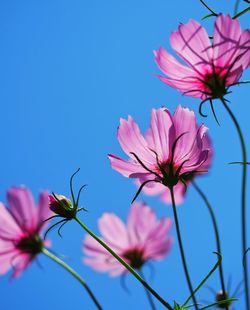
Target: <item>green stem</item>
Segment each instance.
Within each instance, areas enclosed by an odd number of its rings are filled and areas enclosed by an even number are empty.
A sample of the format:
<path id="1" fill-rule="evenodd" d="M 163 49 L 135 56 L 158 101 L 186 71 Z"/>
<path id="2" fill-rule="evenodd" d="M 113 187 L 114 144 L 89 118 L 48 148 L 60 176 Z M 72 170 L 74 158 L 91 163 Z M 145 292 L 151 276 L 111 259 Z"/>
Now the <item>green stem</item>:
<path id="1" fill-rule="evenodd" d="M 250 10 L 250 7 L 247 7 L 247 8 L 241 11 L 234 16 L 233 19 L 235 19 L 246 13 Z"/>
<path id="2" fill-rule="evenodd" d="M 100 244 L 115 258 L 142 284 L 146 289 L 150 291 L 151 294 L 155 296 L 161 304 L 165 306 L 165 308 L 170 309 L 168 310 L 173 310 L 173 309 L 168 302 L 167 302 L 150 286 L 134 269 L 128 264 L 117 254 L 101 239 L 95 234 L 82 222 L 76 217 L 74 218 L 76 221 L 90 236 L 91 236 Z"/>
<path id="3" fill-rule="evenodd" d="M 246 221 L 246 191 L 247 169 L 247 165 L 243 164 L 242 167 L 242 181 L 241 202 L 241 210 L 242 232 L 242 254 L 243 258 L 247 248 L 247 241 L 246 232 L 247 228 Z M 220 98 L 222 103 L 232 120 L 234 124 L 238 134 L 241 146 L 243 163 L 247 162 L 247 156 L 246 147 L 243 135 L 239 124 L 236 118 L 224 99 L 225 98 Z M 246 310 L 250 310 L 249 293 L 248 270 L 248 266 L 247 259 L 245 263 L 244 274 L 245 298 L 246 304 Z"/>
<path id="4" fill-rule="evenodd" d="M 203 0 L 200 0 L 201 3 L 210 11 L 213 16 L 217 16 L 218 14 L 213 11 Z"/>
<path id="5" fill-rule="evenodd" d="M 174 192 L 173 187 L 170 187 L 171 198 L 172 202 L 172 206 L 174 215 L 175 223 L 177 234 L 178 241 L 183 265 L 185 274 L 189 289 L 194 305 L 195 309 L 198 310 L 198 305 L 195 297 L 193 288 L 189 274 L 188 270 L 185 256 L 183 246 L 182 241 L 179 224 L 178 218 L 175 201 Z"/>
<path id="6" fill-rule="evenodd" d="M 98 310 L 102 310 L 103 309 L 99 303 L 89 287 L 81 277 L 78 273 L 77 273 L 69 266 L 63 261 L 47 249 L 43 247 L 42 252 L 42 253 L 51 259 L 62 267 L 70 273 L 73 277 L 79 281 L 81 285 L 85 288 L 90 297 L 94 303 Z"/>
<path id="7" fill-rule="evenodd" d="M 152 310 L 156 310 L 156 308 L 154 304 L 154 302 L 152 296 L 146 288 L 145 287 L 145 292 L 151 308 Z M 142 278 L 144 281 L 145 279 L 145 278 L 141 269 L 139 271 L 138 269 L 138 273 Z"/>
<path id="8" fill-rule="evenodd" d="M 219 266 L 220 266 L 222 259 L 221 255 L 219 253 L 215 252 L 214 252 L 218 257 L 218 259 L 215 265 L 214 266 L 209 272 L 206 276 L 200 283 L 193 292 L 194 295 L 206 282 L 211 276 L 218 267 Z M 192 298 L 192 294 L 191 296 L 187 298 L 187 299 L 184 303 L 181 308 L 185 309 L 185 308 L 191 299 Z"/>
<path id="9" fill-rule="evenodd" d="M 207 207 L 211 217 L 213 225 L 215 235 L 217 250 L 217 251 L 221 256 L 221 249 L 219 233 L 216 218 L 214 212 L 211 205 L 203 191 L 201 190 L 197 184 L 193 181 L 192 183 L 195 189 L 201 197 Z M 226 296 L 225 284 L 224 280 L 223 271 L 222 261 L 219 265 L 219 271 L 221 286 L 224 296 Z M 228 310 L 228 306 L 226 306 L 226 309 Z"/>
<path id="10" fill-rule="evenodd" d="M 201 308 L 200 310 L 204 310 L 210 308 L 224 308 L 219 306 L 220 305 L 224 305 L 226 302 L 231 303 L 235 301 L 236 301 L 238 300 L 234 298 L 231 298 L 227 299 L 213 303 Z"/>
<path id="11" fill-rule="evenodd" d="M 236 0 L 234 8 L 234 16 L 237 15 L 239 7 L 240 0 Z"/>

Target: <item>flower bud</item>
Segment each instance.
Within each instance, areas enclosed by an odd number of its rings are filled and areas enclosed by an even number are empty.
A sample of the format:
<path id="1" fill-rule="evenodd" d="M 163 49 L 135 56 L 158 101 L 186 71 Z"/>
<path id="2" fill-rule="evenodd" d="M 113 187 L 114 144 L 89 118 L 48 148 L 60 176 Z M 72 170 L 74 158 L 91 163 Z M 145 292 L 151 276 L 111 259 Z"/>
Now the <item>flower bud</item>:
<path id="1" fill-rule="evenodd" d="M 174 310 L 181 310 L 181 308 L 179 304 L 174 301 Z"/>
<path id="2" fill-rule="evenodd" d="M 75 217 L 76 213 L 76 209 L 72 203 L 71 200 L 66 197 L 62 195 L 56 194 L 51 194 L 53 195 L 49 195 L 49 207 L 51 210 L 52 211 L 58 215 L 67 219 L 71 219 Z"/>
<path id="3" fill-rule="evenodd" d="M 216 301 L 219 302 L 223 302 L 217 305 L 218 308 L 222 308 L 224 309 L 229 308 L 229 307 L 232 303 L 232 301 L 230 299 L 228 300 L 229 297 L 227 292 L 222 293 L 224 292 L 222 290 L 218 292 L 216 296 Z"/>

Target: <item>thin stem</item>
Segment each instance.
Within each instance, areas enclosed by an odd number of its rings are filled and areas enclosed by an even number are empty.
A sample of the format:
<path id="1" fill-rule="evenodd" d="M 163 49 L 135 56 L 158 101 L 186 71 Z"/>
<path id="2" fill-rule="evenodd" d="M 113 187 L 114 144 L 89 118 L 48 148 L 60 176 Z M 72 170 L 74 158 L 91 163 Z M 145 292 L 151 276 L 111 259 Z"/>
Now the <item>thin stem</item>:
<path id="1" fill-rule="evenodd" d="M 203 0 L 200 0 L 201 3 L 210 11 L 212 15 L 217 16 L 218 14 L 213 11 Z"/>
<path id="2" fill-rule="evenodd" d="M 156 310 L 156 308 L 154 304 L 154 302 L 152 296 L 146 288 L 145 287 L 145 292 L 151 308 L 152 310 Z M 145 280 L 144 274 L 143 273 L 141 269 L 139 271 L 138 269 L 138 274 L 140 275 L 143 280 Z"/>
<path id="3" fill-rule="evenodd" d="M 193 292 L 194 295 L 205 283 L 211 276 L 221 263 L 222 259 L 221 255 L 219 253 L 215 252 L 214 252 L 218 257 L 218 259 L 215 265 L 214 266 L 209 272 L 206 276 L 195 289 Z M 189 296 L 182 306 L 183 309 L 185 309 L 185 308 L 191 299 L 192 298 L 192 294 L 191 296 Z"/>
<path id="4" fill-rule="evenodd" d="M 100 244 L 115 258 L 139 281 L 141 282 L 141 284 L 155 296 L 161 304 L 165 306 L 165 308 L 166 308 L 170 310 L 174 310 L 173 309 L 168 302 L 167 302 L 150 286 L 134 269 L 128 264 L 117 254 L 101 239 L 90 230 L 81 220 L 76 217 L 75 218 L 76 222 L 91 236 Z"/>
<path id="5" fill-rule="evenodd" d="M 234 8 L 234 16 L 237 15 L 239 7 L 240 0 L 236 0 L 236 2 Z"/>
<path id="6" fill-rule="evenodd" d="M 174 215 L 175 223 L 177 234 L 180 251 L 182 260 L 182 262 L 185 274 L 189 289 L 194 305 L 195 309 L 198 310 L 198 305 L 195 297 L 193 288 L 189 274 L 188 270 L 185 256 L 183 246 L 182 241 L 179 224 L 177 212 L 176 207 L 174 194 L 173 187 L 170 188 L 170 189 L 172 204 L 173 211 Z"/>
<path id="7" fill-rule="evenodd" d="M 103 309 L 100 304 L 97 300 L 93 293 L 89 287 L 77 272 L 72 269 L 72 268 L 59 258 L 47 249 L 43 247 L 42 252 L 42 253 L 51 259 L 62 267 L 66 270 L 76 279 L 80 282 L 80 283 L 85 289 L 94 303 L 98 310 L 102 310 Z"/>
<path id="8" fill-rule="evenodd" d="M 242 180 L 241 201 L 241 210 L 242 232 L 242 254 L 243 258 L 245 253 L 247 249 L 247 240 L 246 233 L 247 229 L 246 218 L 246 192 L 247 170 L 247 165 L 243 164 L 242 167 Z M 239 124 L 236 118 L 224 99 L 225 98 L 220 98 L 222 103 L 232 120 L 234 124 L 238 134 L 241 146 L 242 152 L 242 162 L 247 162 L 247 156 L 246 147 L 243 135 Z M 249 293 L 248 271 L 248 266 L 247 259 L 245 263 L 244 274 L 245 298 L 246 304 L 246 310 L 250 310 Z"/>
<path id="9" fill-rule="evenodd" d="M 246 13 L 250 10 L 250 7 L 248 7 L 238 13 L 232 18 L 235 19 Z"/>
<path id="10" fill-rule="evenodd" d="M 211 205 L 209 201 L 204 193 L 194 181 L 192 183 L 195 189 L 201 197 L 207 207 L 211 217 L 213 225 L 215 235 L 217 250 L 217 251 L 221 256 L 221 249 L 219 233 L 218 227 L 215 215 Z M 219 265 L 219 271 L 221 286 L 223 293 L 224 296 L 226 296 L 225 284 L 224 279 L 222 261 Z M 226 306 L 226 309 L 228 310 L 228 306 Z"/>
<path id="11" fill-rule="evenodd" d="M 230 298 L 228 299 L 227 299 L 213 303 L 201 308 L 200 310 L 205 310 L 205 309 L 217 307 L 217 309 L 219 305 L 224 305 L 226 302 L 231 303 L 235 301 L 236 301 L 238 300 L 234 298 Z M 222 308 L 221 306 L 220 308 Z"/>

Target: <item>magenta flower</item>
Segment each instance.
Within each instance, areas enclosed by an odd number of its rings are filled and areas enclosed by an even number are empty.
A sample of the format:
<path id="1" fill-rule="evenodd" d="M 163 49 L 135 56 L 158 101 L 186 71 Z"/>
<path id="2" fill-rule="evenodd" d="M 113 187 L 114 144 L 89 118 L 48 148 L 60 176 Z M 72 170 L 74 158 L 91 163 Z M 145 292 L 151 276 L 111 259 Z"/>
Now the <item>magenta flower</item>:
<path id="1" fill-rule="evenodd" d="M 13 187 L 8 191 L 7 196 L 10 208 L 6 208 L 3 203 L 0 203 L 0 274 L 6 273 L 9 269 L 13 268 L 13 278 L 18 277 L 28 266 L 36 256 L 42 250 L 44 243 L 40 235 L 48 222 L 43 222 L 51 216 L 51 212 L 48 206 L 48 192 L 41 192 L 39 199 L 38 206 L 36 207 L 31 193 L 26 187 Z"/>
<path id="2" fill-rule="evenodd" d="M 157 110 L 153 109 L 151 115 L 151 125 L 144 137 L 135 121 L 129 115 L 128 120 L 121 119 L 118 131 L 118 140 L 123 150 L 131 159 L 125 160 L 110 153 L 109 158 L 111 162 L 112 168 L 127 177 L 136 179 L 136 183 L 140 186 L 137 196 L 142 188 L 147 195 L 154 195 L 161 194 L 161 198 L 168 203 L 171 203 L 169 188 L 174 186 L 174 191 L 176 202 L 179 203 L 183 200 L 187 184 L 197 175 L 206 172 L 210 165 L 212 156 L 211 143 L 206 133 L 207 129 L 204 125 L 198 126 L 196 123 L 195 113 L 187 108 L 183 108 L 179 105 L 172 117 L 170 113 L 166 108 L 161 108 Z"/>
<path id="3" fill-rule="evenodd" d="M 99 219 L 99 228 L 102 234 L 104 241 L 120 256 L 135 269 L 140 269 L 144 264 L 150 260 L 160 260 L 164 258 L 171 249 L 172 239 L 168 234 L 172 224 L 171 219 L 166 217 L 158 220 L 153 210 L 143 203 L 139 202 L 132 205 L 128 216 L 127 225 L 125 225 L 123 221 L 113 213 L 106 213 Z M 88 235 L 85 240 L 83 246 L 84 253 L 88 256 L 84 259 L 84 263 L 90 266 L 94 269 L 101 272 L 107 272 L 113 276 L 121 275 L 127 271 L 119 262 L 96 241 L 92 237 Z"/>
<path id="4" fill-rule="evenodd" d="M 181 24 L 176 32 L 171 33 L 170 44 L 179 57 L 183 59 L 186 64 L 185 66 L 171 55 L 162 47 L 157 51 L 155 51 L 155 56 L 156 62 L 162 71 L 168 77 L 159 76 L 160 80 L 169 85 L 175 88 L 185 95 L 187 95 L 205 100 L 211 100 L 215 98 L 221 98 L 228 92 L 228 88 L 238 82 L 243 72 L 250 64 L 250 31 L 246 30 L 242 31 L 238 20 L 232 19 L 230 16 L 220 15 L 216 18 L 212 42 L 206 31 L 200 24 L 191 19 L 187 24 Z"/>

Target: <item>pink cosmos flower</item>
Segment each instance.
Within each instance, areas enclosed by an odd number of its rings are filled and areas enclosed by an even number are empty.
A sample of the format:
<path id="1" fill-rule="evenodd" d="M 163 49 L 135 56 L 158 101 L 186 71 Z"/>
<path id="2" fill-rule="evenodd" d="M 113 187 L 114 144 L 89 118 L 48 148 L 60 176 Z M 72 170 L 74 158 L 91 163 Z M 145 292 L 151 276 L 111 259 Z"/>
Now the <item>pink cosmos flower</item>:
<path id="1" fill-rule="evenodd" d="M 250 30 L 246 30 L 242 31 L 238 20 L 224 15 L 219 15 L 216 19 L 213 38 L 211 42 L 206 31 L 198 22 L 191 20 L 186 24 L 181 24 L 176 32 L 172 33 L 170 39 L 171 46 L 177 54 L 187 64 L 184 65 L 171 55 L 162 47 L 157 51 L 155 51 L 155 59 L 161 71 L 168 76 L 159 76 L 160 80 L 169 85 L 175 88 L 184 94 L 204 100 L 211 100 L 215 98 L 222 98 L 227 92 L 229 87 L 238 82 L 243 72 L 250 64 Z"/>
<path id="2" fill-rule="evenodd" d="M 162 199 L 167 203 L 171 203 L 169 188 L 173 186 L 176 203 L 181 203 L 185 194 L 186 184 L 192 180 L 197 175 L 206 172 L 210 165 L 212 155 L 211 142 L 207 135 L 207 129 L 204 125 L 198 126 L 196 123 L 195 113 L 187 108 L 183 108 L 179 105 L 172 117 L 170 113 L 166 108 L 153 109 L 151 113 L 151 126 L 143 137 L 138 126 L 130 115 L 127 120 L 121 118 L 118 130 L 118 140 L 123 150 L 131 159 L 125 160 L 110 153 L 109 157 L 113 169 L 130 178 L 135 178 L 140 187 L 138 193 L 142 188 L 147 195 L 155 195 L 160 194 Z"/>
<path id="3" fill-rule="evenodd" d="M 12 276 L 15 278 L 19 276 L 28 266 L 36 256 L 37 254 L 41 252 L 44 242 L 40 235 L 48 222 L 43 222 L 51 216 L 51 212 L 48 206 L 48 193 L 44 191 L 40 195 L 37 208 L 34 201 L 34 200 L 30 191 L 24 187 L 13 187 L 8 191 L 7 196 L 10 208 L 6 208 L 3 203 L 0 203 L 0 274 L 3 274 L 13 267 L 14 270 Z"/>
<path id="4" fill-rule="evenodd" d="M 172 224 L 172 220 L 166 217 L 158 220 L 153 210 L 143 203 L 141 202 L 132 204 L 129 213 L 126 226 L 123 221 L 113 213 L 106 213 L 99 219 L 99 228 L 102 234 L 104 241 L 120 256 L 135 269 L 140 269 L 148 260 L 162 260 L 171 249 L 172 239 L 168 234 Z M 128 271 L 119 263 L 119 262 L 96 241 L 92 237 L 88 235 L 85 240 L 83 246 L 84 253 L 88 256 L 84 259 L 84 263 L 90 266 L 97 271 L 106 272 L 113 276 L 118 276 Z"/>

